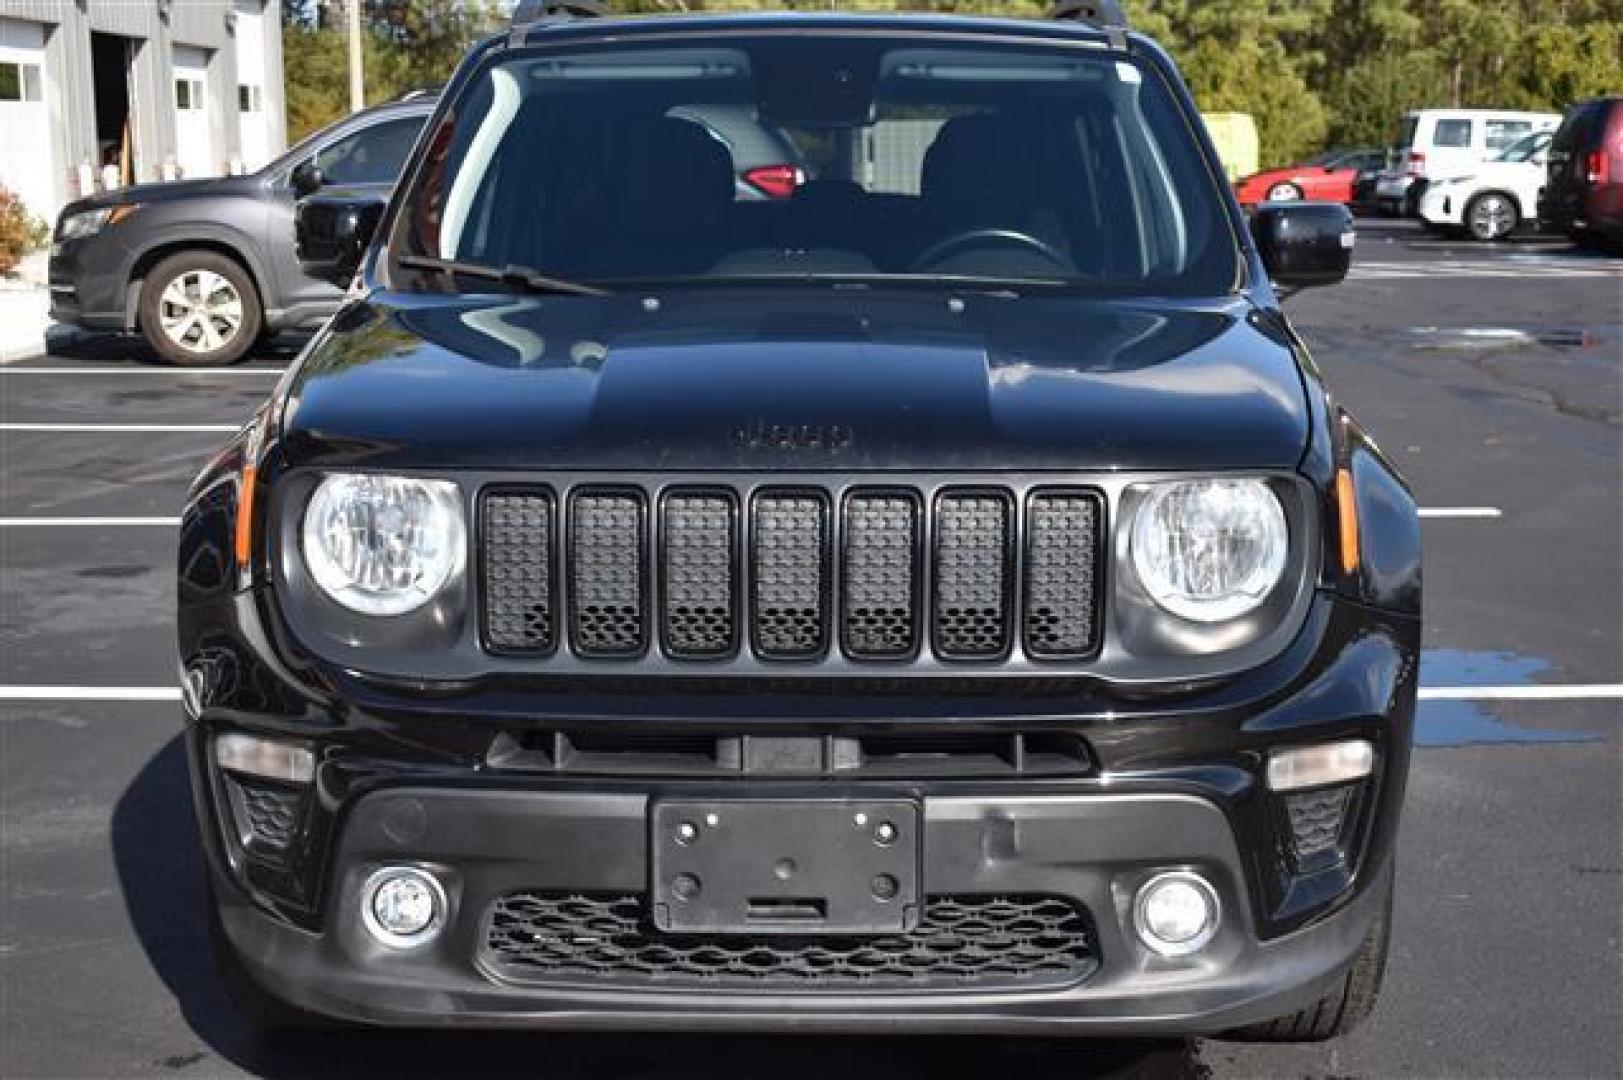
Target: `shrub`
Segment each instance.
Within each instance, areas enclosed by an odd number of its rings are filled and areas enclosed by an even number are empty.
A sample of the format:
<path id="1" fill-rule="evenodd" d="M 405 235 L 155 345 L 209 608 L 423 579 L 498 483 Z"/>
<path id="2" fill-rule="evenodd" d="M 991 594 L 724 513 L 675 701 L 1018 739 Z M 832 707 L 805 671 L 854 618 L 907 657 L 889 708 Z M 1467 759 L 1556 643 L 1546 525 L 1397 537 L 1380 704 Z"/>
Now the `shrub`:
<path id="1" fill-rule="evenodd" d="M 9 275 L 24 255 L 44 244 L 49 236 L 49 226 L 31 213 L 18 197 L 4 186 L 0 184 L 0 276 Z"/>

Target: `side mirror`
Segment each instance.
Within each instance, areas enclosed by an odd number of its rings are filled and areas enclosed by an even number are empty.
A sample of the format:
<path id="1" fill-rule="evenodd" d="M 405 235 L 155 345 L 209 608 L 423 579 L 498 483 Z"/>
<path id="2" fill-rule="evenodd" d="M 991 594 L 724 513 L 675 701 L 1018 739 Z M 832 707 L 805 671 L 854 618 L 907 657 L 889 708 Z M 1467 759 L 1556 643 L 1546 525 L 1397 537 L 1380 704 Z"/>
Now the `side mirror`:
<path id="1" fill-rule="evenodd" d="M 377 196 L 339 191 L 315 195 L 301 201 L 296 210 L 296 250 L 303 272 L 312 277 L 345 287 L 353 279 L 373 239 L 386 205 L 385 201 Z"/>
<path id="2" fill-rule="evenodd" d="M 1355 237 L 1352 213 L 1340 203 L 1316 202 L 1291 202 L 1287 203 L 1264 203 L 1257 209 L 1251 221 L 1251 231 L 1265 267 L 1275 285 L 1290 290 L 1335 284 L 1344 280 L 1350 267 Z"/>
<path id="3" fill-rule="evenodd" d="M 294 167 L 290 175 L 290 183 L 296 198 L 303 199 L 315 193 L 325 185 L 325 178 L 312 157 Z"/>

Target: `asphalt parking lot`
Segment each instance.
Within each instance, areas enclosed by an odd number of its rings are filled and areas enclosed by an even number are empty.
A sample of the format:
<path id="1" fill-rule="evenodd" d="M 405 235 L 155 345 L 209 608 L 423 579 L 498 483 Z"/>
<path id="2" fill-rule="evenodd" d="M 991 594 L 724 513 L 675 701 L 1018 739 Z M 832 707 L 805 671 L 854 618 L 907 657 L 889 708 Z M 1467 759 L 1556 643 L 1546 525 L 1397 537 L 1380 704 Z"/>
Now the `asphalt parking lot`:
<path id="1" fill-rule="evenodd" d="M 124 341 L 102 340 L 0 368 L 0 1061 L 8 1077 L 517 1075 L 559 1077 L 1055 1077 L 1402 1076 L 1615 1077 L 1623 1050 L 1623 510 L 1623 260 L 1580 254 L 1557 242 L 1527 241 L 1484 247 L 1433 240 L 1405 222 L 1364 222 L 1352 280 L 1290 301 L 1289 310 L 1339 394 L 1407 472 L 1425 509 L 1427 615 L 1422 716 L 1400 855 L 1396 932 L 1385 992 L 1375 1016 L 1356 1036 L 1321 1047 L 1257 1047 L 1223 1043 L 761 1038 L 352 1033 L 266 1047 L 247 1038 L 216 987 L 206 949 L 199 860 L 179 744 L 172 629 L 174 520 L 186 484 L 208 455 L 270 389 L 296 341 L 227 371 L 192 373 L 158 367 Z"/>

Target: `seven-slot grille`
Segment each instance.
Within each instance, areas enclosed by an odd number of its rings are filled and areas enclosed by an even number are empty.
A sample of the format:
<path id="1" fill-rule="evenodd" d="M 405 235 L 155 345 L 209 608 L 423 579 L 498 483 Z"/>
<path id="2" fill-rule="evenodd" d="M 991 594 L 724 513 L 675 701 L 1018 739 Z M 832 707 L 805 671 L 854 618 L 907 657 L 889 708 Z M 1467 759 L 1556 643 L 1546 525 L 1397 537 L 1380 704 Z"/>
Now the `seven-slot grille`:
<path id="1" fill-rule="evenodd" d="M 1099 646 L 1103 504 L 1100 494 L 1081 487 L 1037 488 L 1022 502 L 1008 489 L 948 485 L 932 493 L 898 487 L 854 487 L 840 495 L 817 487 L 670 487 L 653 500 L 641 488 L 584 485 L 571 490 L 508 486 L 492 489 L 481 499 L 479 551 L 482 632 L 487 649 L 497 653 L 544 655 L 563 643 L 583 658 L 637 658 L 653 647 L 676 660 L 722 660 L 743 652 L 765 661 L 815 660 L 836 652 L 854 661 L 907 662 L 927 651 L 944 660 L 996 662 L 1020 644 L 1031 659 L 1062 660 L 1090 657 Z"/>

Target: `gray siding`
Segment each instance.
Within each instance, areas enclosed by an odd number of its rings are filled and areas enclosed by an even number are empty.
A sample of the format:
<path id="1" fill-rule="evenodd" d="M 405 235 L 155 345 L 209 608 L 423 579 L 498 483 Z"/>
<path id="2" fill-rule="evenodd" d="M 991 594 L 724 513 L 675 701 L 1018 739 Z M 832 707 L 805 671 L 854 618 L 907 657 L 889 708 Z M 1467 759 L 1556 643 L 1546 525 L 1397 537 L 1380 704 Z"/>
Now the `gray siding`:
<path id="1" fill-rule="evenodd" d="M 233 0 L 147 0 L 0 0 L 0 17 L 24 19 L 47 25 L 45 78 L 53 144 L 49 149 L 59 180 L 59 195 L 65 200 L 82 194 L 81 166 L 98 166 L 90 35 L 94 32 L 116 34 L 134 43 L 132 111 L 138 182 L 158 180 L 176 159 L 173 46 L 201 47 L 209 53 L 205 85 L 208 104 L 212 164 L 218 169 L 241 154 L 237 91 L 239 81 L 260 83 L 271 120 L 272 150 L 285 142 L 284 96 L 278 0 L 264 0 L 265 70 L 239 79 Z"/>

